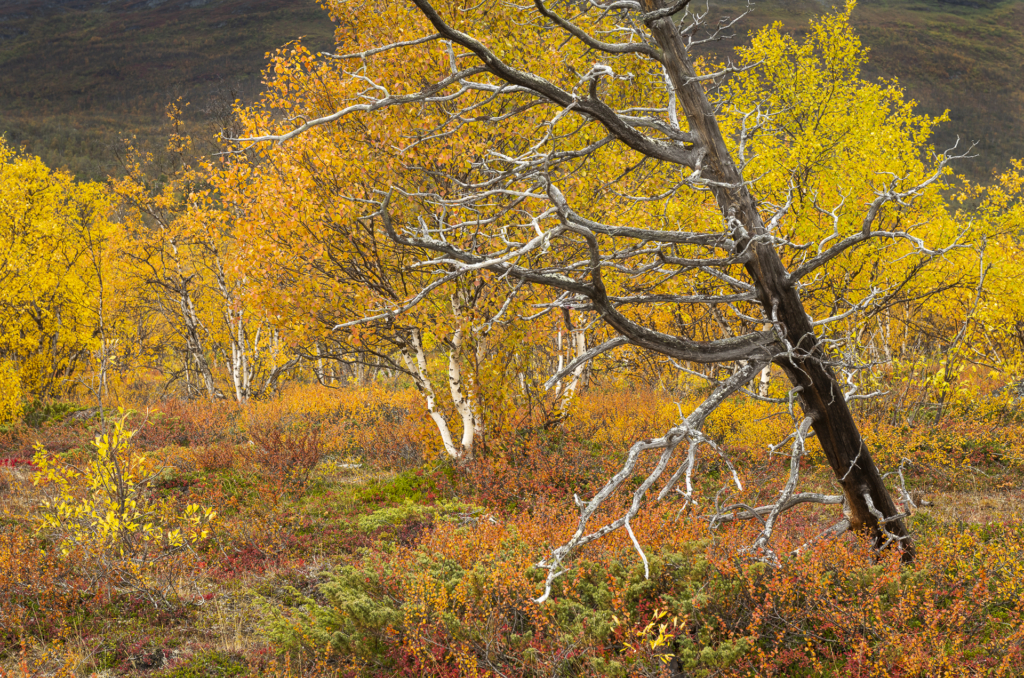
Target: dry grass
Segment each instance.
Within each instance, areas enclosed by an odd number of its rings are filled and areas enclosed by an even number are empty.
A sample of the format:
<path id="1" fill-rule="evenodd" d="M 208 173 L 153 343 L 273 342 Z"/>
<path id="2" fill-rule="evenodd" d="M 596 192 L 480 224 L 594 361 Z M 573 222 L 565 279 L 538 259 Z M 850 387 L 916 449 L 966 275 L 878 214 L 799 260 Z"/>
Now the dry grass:
<path id="1" fill-rule="evenodd" d="M 1022 493 L 1019 489 L 1012 492 L 942 492 L 926 495 L 926 499 L 935 505 L 928 507 L 921 507 L 920 511 L 941 522 L 959 524 L 977 524 L 981 525 L 1019 520 L 1021 516 Z"/>

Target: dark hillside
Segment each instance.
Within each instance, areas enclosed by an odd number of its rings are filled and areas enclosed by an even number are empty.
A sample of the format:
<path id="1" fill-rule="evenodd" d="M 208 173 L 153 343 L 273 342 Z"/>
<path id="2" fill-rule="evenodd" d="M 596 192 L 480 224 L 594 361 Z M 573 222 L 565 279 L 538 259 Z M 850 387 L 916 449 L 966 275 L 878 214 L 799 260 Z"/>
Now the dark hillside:
<path id="1" fill-rule="evenodd" d="M 323 10 L 307 0 L 0 0 L 0 130 L 53 166 L 65 166 L 81 176 L 99 178 L 116 168 L 111 150 L 118 139 L 133 131 L 154 145 L 165 132 L 164 108 L 179 97 L 192 103 L 187 112 L 193 121 L 212 123 L 234 98 L 250 99 L 256 94 L 266 52 L 302 35 L 314 50 L 331 46 L 332 27 Z M 978 142 L 978 158 L 963 164 L 961 170 L 982 179 L 1024 152 L 1024 0 L 860 0 L 853 19 L 872 55 L 865 75 L 898 79 L 925 113 L 938 114 L 948 108 L 952 119 L 941 131 L 935 145 L 945 148 L 957 137 Z M 810 18 L 834 4 L 826 0 L 761 0 L 737 33 L 737 40 L 766 23 L 780 21 L 793 33 L 805 30 Z M 712 11 L 733 9 L 743 4 L 739 0 L 711 0 Z"/>
<path id="2" fill-rule="evenodd" d="M 952 145 L 958 133 L 962 139 L 978 142 L 979 157 L 964 167 L 976 175 L 987 176 L 993 171 L 1007 166 L 1011 158 L 1024 158 L 1024 1 L 947 0 L 943 2 L 864 2 L 855 14 L 855 23 L 860 29 L 864 42 L 872 47 L 869 72 L 876 76 L 897 77 L 925 112 L 936 114 L 948 108 L 951 120 L 940 131 L 937 142 L 944 147 Z"/>
<path id="3" fill-rule="evenodd" d="M 123 135 L 138 132 L 143 140 L 154 143 L 164 134 L 166 105 L 179 97 L 192 104 L 186 109 L 192 121 L 212 121 L 235 97 L 248 98 L 255 94 L 267 52 L 301 36 L 310 47 L 321 49 L 331 46 L 333 28 L 325 12 L 309 0 L 0 0 L 0 130 L 7 131 L 9 140 L 23 145 L 53 166 L 66 166 L 80 176 L 99 178 L 114 170 L 112 147 Z"/>

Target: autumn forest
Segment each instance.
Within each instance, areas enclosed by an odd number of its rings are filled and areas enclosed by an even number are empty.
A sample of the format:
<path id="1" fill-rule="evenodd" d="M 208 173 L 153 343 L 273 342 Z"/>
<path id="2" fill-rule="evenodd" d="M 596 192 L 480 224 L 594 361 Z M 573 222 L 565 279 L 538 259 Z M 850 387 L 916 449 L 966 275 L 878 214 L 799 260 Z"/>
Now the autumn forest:
<path id="1" fill-rule="evenodd" d="M 689 0 L 498 0 L 326 0 L 335 44 L 323 51 L 300 39 L 268 53 L 260 83 L 200 121 L 181 95 L 162 102 L 160 137 L 122 122 L 109 177 L 77 176 L 34 155 L 19 131 L 0 140 L 0 677 L 459 676 L 857 676 L 1024 676 L 1024 267 L 1024 160 L 977 160 L 992 144 L 961 136 L 948 112 L 925 112 L 895 77 L 879 76 L 855 22 L 863 8 L 852 0 L 816 13 L 800 31 L 773 20 L 750 26 L 762 4 Z"/>

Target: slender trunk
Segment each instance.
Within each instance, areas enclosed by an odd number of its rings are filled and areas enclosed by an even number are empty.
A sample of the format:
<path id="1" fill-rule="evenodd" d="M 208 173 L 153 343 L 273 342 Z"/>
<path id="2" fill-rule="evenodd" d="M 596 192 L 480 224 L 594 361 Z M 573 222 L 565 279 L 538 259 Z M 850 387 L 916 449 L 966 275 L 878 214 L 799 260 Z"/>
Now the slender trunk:
<path id="1" fill-rule="evenodd" d="M 243 393 L 246 401 L 253 397 L 253 384 L 255 375 L 261 367 L 262 363 L 260 356 L 260 339 L 263 327 L 258 325 L 253 339 L 249 348 L 249 334 L 246 325 L 242 323 L 243 317 L 240 313 L 239 322 L 240 345 L 244 348 L 242 357 L 243 383 Z"/>
<path id="2" fill-rule="evenodd" d="M 280 378 L 301 363 L 301 357 L 293 357 L 284 364 L 273 367 L 269 372 L 262 388 L 258 393 L 259 395 L 276 392 Z"/>
<path id="3" fill-rule="evenodd" d="M 316 342 L 315 346 L 316 350 L 316 361 L 312 368 L 315 376 L 320 384 L 325 385 L 325 378 L 324 363 L 322 355 L 323 355 L 323 348 L 321 342 Z"/>
<path id="4" fill-rule="evenodd" d="M 190 361 L 194 363 L 196 370 L 202 379 L 208 397 L 212 400 L 216 397 L 216 389 L 210 367 L 206 357 L 200 333 L 200 325 L 192 299 L 187 289 L 182 289 L 180 299 L 180 307 L 182 311 L 186 332 L 186 344 L 188 349 Z"/>
<path id="5" fill-rule="evenodd" d="M 428 413 L 437 428 L 446 452 L 452 459 L 459 460 L 463 458 L 463 450 L 456 445 L 444 414 L 438 410 L 434 391 L 427 370 L 425 354 L 423 350 L 418 328 L 413 328 L 408 335 L 408 341 L 401 345 L 401 353 L 403 361 L 411 374 L 418 389 L 423 395 L 425 399 Z"/>
<path id="6" fill-rule="evenodd" d="M 244 402 L 244 398 L 241 377 L 241 361 L 243 353 L 240 349 L 236 341 L 231 341 L 231 348 L 232 355 L 229 367 L 231 375 L 237 402 Z"/>
<path id="7" fill-rule="evenodd" d="M 563 308 L 563 319 L 569 332 L 569 341 L 572 352 L 572 360 L 582 357 L 587 352 L 585 329 L 573 326 L 568 310 Z M 570 379 L 561 393 L 560 409 L 565 412 L 580 385 L 584 381 L 588 363 L 580 363 L 573 371 Z M 563 366 L 563 359 L 560 351 L 558 369 L 559 373 Z M 561 332 L 559 332 L 559 347 L 561 350 Z"/>
<path id="8" fill-rule="evenodd" d="M 187 362 L 193 362 L 197 371 L 202 378 L 207 395 L 212 401 L 218 395 L 208 360 L 206 356 L 200 332 L 201 325 L 189 287 L 194 276 L 185 276 L 182 270 L 177 246 L 172 239 L 169 243 L 173 256 L 173 260 L 178 280 L 174 283 L 170 283 L 165 279 L 164 285 L 169 289 L 174 289 L 178 297 L 177 301 L 179 305 L 185 327 L 186 346 L 188 351 Z"/>
<path id="9" fill-rule="evenodd" d="M 457 412 L 461 418 L 463 428 L 460 457 L 467 459 L 472 457 L 477 429 L 477 423 L 471 397 L 463 392 L 463 382 L 461 364 L 465 334 L 462 328 L 455 330 L 451 342 L 451 351 L 449 355 L 448 377 L 450 393 Z"/>
<path id="10" fill-rule="evenodd" d="M 238 302 L 228 281 L 218 252 L 214 249 L 213 253 L 216 258 L 214 271 L 224 306 L 223 314 L 227 326 L 232 355 L 228 367 L 234 388 L 236 401 L 240 403 L 248 402 L 252 394 L 252 382 L 249 356 L 248 335 L 245 322 L 245 311 Z M 259 333 L 259 328 L 251 350 L 255 357 L 258 351 Z"/>
<path id="11" fill-rule="evenodd" d="M 711 189 L 739 250 L 751 253 L 745 267 L 756 288 L 758 298 L 768 319 L 773 320 L 791 350 L 774 358 L 796 389 L 806 416 L 810 418 L 825 455 L 845 494 L 852 529 L 870 531 L 879 547 L 886 541 L 886 531 L 901 539 L 904 560 L 913 559 L 913 548 L 903 520 L 895 518 L 899 513 L 862 438 L 836 378 L 801 301 L 798 291 L 775 249 L 763 242 L 752 242 L 751 237 L 765 235 L 766 231 L 755 202 L 725 143 L 716 115 L 696 75 L 684 41 L 671 17 L 651 21 L 652 34 L 663 51 L 667 70 L 692 132 L 698 136 L 705 151 L 705 173 L 725 185 Z M 640 0 L 644 10 L 650 12 L 664 8 L 663 0 Z M 886 521 L 884 528 L 876 516 L 877 511 Z"/>
<path id="12" fill-rule="evenodd" d="M 559 374 L 564 367 L 563 342 L 561 329 L 560 328 L 557 334 L 556 345 L 557 363 L 554 371 Z M 559 381 L 556 387 L 554 395 L 556 399 L 561 399 L 564 387 L 562 381 Z"/>

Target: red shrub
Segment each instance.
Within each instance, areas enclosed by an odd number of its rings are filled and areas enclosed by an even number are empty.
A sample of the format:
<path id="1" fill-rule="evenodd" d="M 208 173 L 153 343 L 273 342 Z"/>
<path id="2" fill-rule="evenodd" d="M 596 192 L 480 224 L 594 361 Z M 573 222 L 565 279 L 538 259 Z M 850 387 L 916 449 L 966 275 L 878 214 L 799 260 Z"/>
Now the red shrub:
<path id="1" fill-rule="evenodd" d="M 306 484 L 313 470 L 324 457 L 325 453 L 319 429 L 313 428 L 287 428 L 278 422 L 264 422 L 257 424 L 250 424 L 249 433 L 252 444 L 243 448 L 243 456 L 266 471 L 273 482 L 284 488 L 302 489 Z"/>
<path id="2" fill-rule="evenodd" d="M 151 450 L 169 446 L 206 446 L 235 440 L 240 437 L 237 421 L 240 410 L 236 403 L 225 401 L 194 401 L 168 400 L 145 412 L 136 413 L 130 425 L 138 430 L 133 441 L 140 450 Z"/>

